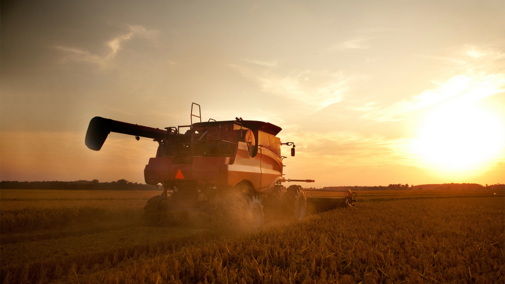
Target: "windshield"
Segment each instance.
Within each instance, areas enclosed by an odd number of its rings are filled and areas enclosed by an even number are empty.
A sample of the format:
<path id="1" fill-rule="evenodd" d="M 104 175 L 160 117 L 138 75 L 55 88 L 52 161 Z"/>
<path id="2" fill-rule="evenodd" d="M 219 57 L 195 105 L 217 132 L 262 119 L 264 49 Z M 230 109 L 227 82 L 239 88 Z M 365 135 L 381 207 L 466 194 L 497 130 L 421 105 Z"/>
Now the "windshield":
<path id="1" fill-rule="evenodd" d="M 232 123 L 219 124 L 218 122 L 204 125 L 195 125 L 190 129 L 185 129 L 184 133 L 175 133 L 167 138 L 162 140 L 158 148 L 157 157 L 178 157 L 201 156 L 234 156 L 239 141 L 245 141 L 245 132 L 248 130 Z"/>

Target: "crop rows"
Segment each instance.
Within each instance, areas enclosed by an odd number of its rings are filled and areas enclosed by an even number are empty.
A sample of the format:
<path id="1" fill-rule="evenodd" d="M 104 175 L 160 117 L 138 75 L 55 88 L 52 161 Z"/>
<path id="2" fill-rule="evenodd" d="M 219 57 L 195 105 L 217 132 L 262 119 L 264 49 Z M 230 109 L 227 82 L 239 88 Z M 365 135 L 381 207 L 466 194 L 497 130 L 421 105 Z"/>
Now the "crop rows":
<path id="1" fill-rule="evenodd" d="M 458 199 L 457 202 L 435 201 L 413 202 L 409 201 L 386 202 L 345 210 L 337 210 L 309 218 L 300 223 L 263 231 L 255 235 L 206 245 L 189 247 L 173 255 L 161 255 L 140 260 L 117 270 L 98 271 L 84 277 L 79 281 L 108 283 L 119 281 L 151 282 L 160 280 L 164 282 L 183 283 L 211 282 L 230 283 L 240 282 L 251 283 L 319 283 L 332 282 L 351 283 L 364 281 L 368 283 L 397 281 L 418 282 L 499 283 L 505 279 L 504 262 L 504 243 L 505 237 L 503 200 L 486 200 L 485 204 L 466 199 Z"/>
<path id="2" fill-rule="evenodd" d="M 402 200 L 388 200 L 390 192 L 383 192 L 384 199 L 379 203 L 380 193 L 373 192 L 373 201 L 360 202 L 353 208 L 339 209 L 308 217 L 299 222 L 266 224 L 260 231 L 252 233 L 224 234 L 216 230 L 206 230 L 183 236 L 184 227 L 159 228 L 166 236 L 165 240 L 159 236 L 145 239 L 145 244 L 134 243 L 118 248 L 110 247 L 105 250 L 11 266 L 4 266 L 1 271 L 1 283 L 41 282 L 118 283 L 344 283 L 387 283 L 398 282 L 421 283 L 503 283 L 505 279 L 505 202 L 503 191 L 496 196 L 484 192 L 463 194 L 459 197 L 453 194 L 419 196 L 402 192 Z M 139 224 L 134 230 L 155 230 Z M 125 238 L 123 231 L 116 238 Z M 115 236 L 111 231 L 109 238 Z M 360 195 L 366 197 L 367 192 Z"/>
<path id="3" fill-rule="evenodd" d="M 64 190 L 0 190 L 0 233 L 5 234 L 27 232 L 35 230 L 62 228 L 77 224 L 93 224 L 105 222 L 128 220 L 142 216 L 142 209 L 148 199 L 160 192 L 144 191 L 104 191 Z"/>

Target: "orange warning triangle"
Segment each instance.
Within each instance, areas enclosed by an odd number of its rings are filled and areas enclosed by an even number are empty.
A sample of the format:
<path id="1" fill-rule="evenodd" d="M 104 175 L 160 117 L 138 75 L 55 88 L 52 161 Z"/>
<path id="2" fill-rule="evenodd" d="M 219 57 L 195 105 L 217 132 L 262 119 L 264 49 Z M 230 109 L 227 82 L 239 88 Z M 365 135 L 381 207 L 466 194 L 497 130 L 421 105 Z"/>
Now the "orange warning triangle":
<path id="1" fill-rule="evenodd" d="M 184 179 L 184 177 L 181 172 L 180 169 L 179 169 L 175 177 L 177 179 Z"/>

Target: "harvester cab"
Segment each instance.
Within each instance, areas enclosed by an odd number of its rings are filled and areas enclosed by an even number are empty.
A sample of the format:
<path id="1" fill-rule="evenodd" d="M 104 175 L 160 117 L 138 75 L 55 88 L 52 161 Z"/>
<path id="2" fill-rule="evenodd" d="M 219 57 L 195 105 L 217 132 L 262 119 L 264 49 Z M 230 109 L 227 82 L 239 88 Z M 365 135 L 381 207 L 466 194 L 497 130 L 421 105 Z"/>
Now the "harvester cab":
<path id="1" fill-rule="evenodd" d="M 283 182 L 314 182 L 309 179 L 284 179 L 283 174 L 284 166 L 281 145 L 291 146 L 291 156 L 295 156 L 295 144 L 291 142 L 282 143 L 277 135 L 282 129 L 270 123 L 239 118 L 227 121 L 217 121 L 213 119 L 203 122 L 200 105 L 193 103 L 191 107 L 190 124 L 162 129 L 147 127 L 96 117 L 91 120 L 86 134 L 85 144 L 92 150 L 100 150 L 110 132 L 116 132 L 135 136 L 137 140 L 141 137 L 151 138 L 159 144 L 155 157 L 150 158 L 144 170 L 145 183 L 155 185 L 162 183 L 164 189 L 163 193 L 150 199 L 144 209 L 147 215 L 162 211 L 204 211 L 211 213 L 228 206 L 223 204 L 224 197 L 233 195 L 242 200 L 229 201 L 240 205 L 251 223 L 261 225 L 264 217 L 281 215 L 300 220 L 307 212 L 307 199 L 300 185 L 292 185 L 287 188 L 282 185 Z M 346 198 L 348 206 L 354 204 L 352 198 Z M 332 202 L 339 205 L 336 199 Z"/>

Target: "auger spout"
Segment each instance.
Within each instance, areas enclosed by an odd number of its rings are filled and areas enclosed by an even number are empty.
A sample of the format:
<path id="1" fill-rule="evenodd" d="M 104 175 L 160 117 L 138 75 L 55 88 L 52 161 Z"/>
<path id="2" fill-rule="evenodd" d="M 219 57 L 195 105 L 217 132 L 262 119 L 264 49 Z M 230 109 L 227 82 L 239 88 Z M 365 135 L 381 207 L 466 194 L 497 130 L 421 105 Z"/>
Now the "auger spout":
<path id="1" fill-rule="evenodd" d="M 85 143 L 88 148 L 92 150 L 99 151 L 107 138 L 109 133 L 113 132 L 142 137 L 151 138 L 160 141 L 168 135 L 168 131 L 155 128 L 147 127 L 139 125 L 122 122 L 104 118 L 97 116 L 90 120 L 85 139 Z"/>

